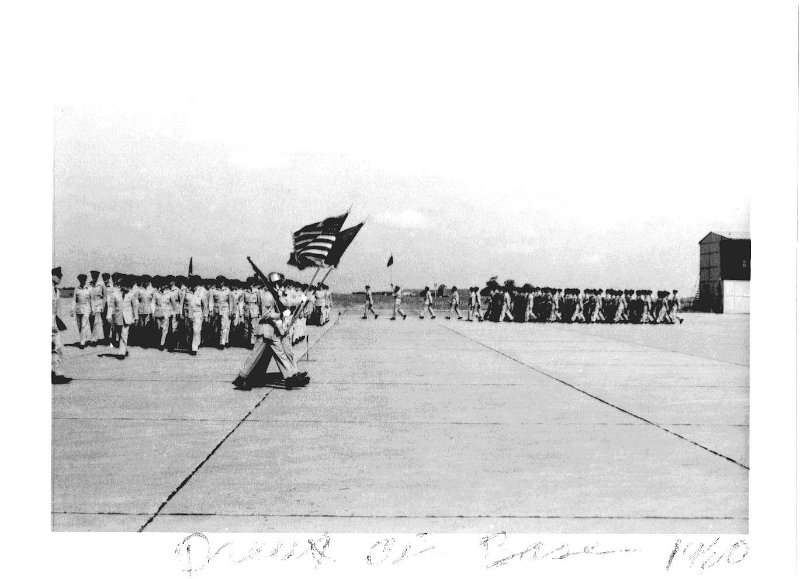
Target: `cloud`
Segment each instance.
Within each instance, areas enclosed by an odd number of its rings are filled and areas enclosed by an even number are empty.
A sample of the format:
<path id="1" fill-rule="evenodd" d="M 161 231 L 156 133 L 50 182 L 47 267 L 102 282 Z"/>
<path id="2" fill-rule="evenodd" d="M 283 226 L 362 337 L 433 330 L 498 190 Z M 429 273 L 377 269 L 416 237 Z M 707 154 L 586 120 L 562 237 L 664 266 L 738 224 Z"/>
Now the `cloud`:
<path id="1" fill-rule="evenodd" d="M 284 165 L 288 161 L 288 156 L 282 151 L 275 148 L 253 147 L 247 148 L 240 148 L 231 152 L 228 159 L 230 163 L 248 169 L 276 168 Z"/>
<path id="2" fill-rule="evenodd" d="M 375 219 L 380 223 L 391 226 L 406 229 L 427 229 L 430 225 L 430 221 L 428 217 L 417 211 L 407 209 L 396 213 L 385 212 L 378 214 Z"/>

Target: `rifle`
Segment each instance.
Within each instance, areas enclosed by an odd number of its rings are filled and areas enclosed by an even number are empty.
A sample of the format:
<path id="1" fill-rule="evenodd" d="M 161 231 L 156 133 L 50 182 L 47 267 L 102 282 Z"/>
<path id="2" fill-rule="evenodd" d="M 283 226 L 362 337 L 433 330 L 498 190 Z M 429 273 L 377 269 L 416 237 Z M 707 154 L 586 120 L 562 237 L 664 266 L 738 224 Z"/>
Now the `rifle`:
<path id="1" fill-rule="evenodd" d="M 284 313 L 289 309 L 283 302 L 280 295 L 278 294 L 273 285 L 268 279 L 267 277 L 253 261 L 248 255 L 247 260 L 272 296 L 281 315 L 281 320 L 273 320 L 273 322 L 282 335 L 285 335 L 288 331 L 290 324 L 284 328 L 282 320 Z"/>
<path id="2" fill-rule="evenodd" d="M 273 284 L 268 280 L 266 276 L 248 255 L 247 259 L 257 275 L 271 294 L 275 301 L 279 311 L 281 314 L 289 308 L 281 301 L 281 297 L 274 288 Z"/>

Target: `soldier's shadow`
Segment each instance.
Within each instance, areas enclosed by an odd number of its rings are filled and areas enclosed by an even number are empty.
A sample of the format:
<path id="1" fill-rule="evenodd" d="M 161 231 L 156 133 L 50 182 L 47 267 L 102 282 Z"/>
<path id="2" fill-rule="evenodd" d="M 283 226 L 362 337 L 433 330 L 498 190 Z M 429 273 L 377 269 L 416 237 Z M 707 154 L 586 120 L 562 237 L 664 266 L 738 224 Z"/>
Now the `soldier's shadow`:
<path id="1" fill-rule="evenodd" d="M 261 388 L 272 388 L 288 390 L 284 382 L 284 380 L 280 372 L 269 372 L 255 379 L 252 378 L 248 380 L 248 384 L 252 389 Z M 294 388 L 291 390 L 295 390 L 299 388 Z"/>

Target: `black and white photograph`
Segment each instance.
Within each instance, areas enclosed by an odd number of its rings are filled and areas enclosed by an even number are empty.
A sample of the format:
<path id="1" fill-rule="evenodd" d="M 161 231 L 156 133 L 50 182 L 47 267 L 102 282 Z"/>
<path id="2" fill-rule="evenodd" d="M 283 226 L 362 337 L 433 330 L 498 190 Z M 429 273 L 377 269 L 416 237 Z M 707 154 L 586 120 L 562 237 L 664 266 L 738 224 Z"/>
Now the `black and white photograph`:
<path id="1" fill-rule="evenodd" d="M 781 489 L 796 489 L 796 377 L 777 373 L 796 367 L 796 263 L 784 262 L 784 278 L 771 276 L 771 225 L 752 226 L 761 207 L 788 206 L 789 259 L 796 259 L 797 7 L 748 3 L 349 4 L 171 7 L 147 12 L 55 11 L 77 26 L 60 49 L 52 46 L 53 102 L 42 122 L 50 129 L 50 190 L 36 191 L 52 213 L 39 226 L 51 235 L 52 317 L 50 406 L 42 408 L 49 430 L 49 533 L 54 541 L 125 538 L 138 533 L 168 536 L 166 577 L 209 572 L 236 573 L 231 560 L 258 559 L 254 551 L 325 565 L 337 542 L 368 536 L 364 565 L 435 557 L 438 539 L 473 537 L 480 570 L 545 559 L 599 560 L 625 566 L 662 535 L 666 549 L 652 570 L 739 572 L 753 552 L 755 487 L 775 455 L 756 451 L 755 392 L 780 394 L 784 414 L 769 414 L 785 431 Z M 248 557 L 212 555 L 213 547 L 262 536 L 262 547 L 239 546 Z M 758 315 L 794 339 L 754 338 Z M 751 374 L 760 347 L 781 360 Z M 796 502 L 787 501 L 786 520 L 796 521 Z"/>

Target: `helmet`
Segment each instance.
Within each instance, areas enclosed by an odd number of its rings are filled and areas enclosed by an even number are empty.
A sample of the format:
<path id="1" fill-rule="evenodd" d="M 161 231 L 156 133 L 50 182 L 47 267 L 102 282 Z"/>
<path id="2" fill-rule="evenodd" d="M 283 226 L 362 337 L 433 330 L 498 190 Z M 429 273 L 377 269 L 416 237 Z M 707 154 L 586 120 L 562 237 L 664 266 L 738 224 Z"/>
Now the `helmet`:
<path id="1" fill-rule="evenodd" d="M 276 272 L 272 272 L 268 274 L 267 278 L 269 282 L 274 284 L 282 282 L 285 278 L 283 274 Z"/>

